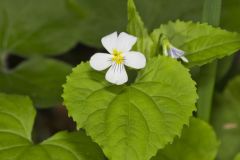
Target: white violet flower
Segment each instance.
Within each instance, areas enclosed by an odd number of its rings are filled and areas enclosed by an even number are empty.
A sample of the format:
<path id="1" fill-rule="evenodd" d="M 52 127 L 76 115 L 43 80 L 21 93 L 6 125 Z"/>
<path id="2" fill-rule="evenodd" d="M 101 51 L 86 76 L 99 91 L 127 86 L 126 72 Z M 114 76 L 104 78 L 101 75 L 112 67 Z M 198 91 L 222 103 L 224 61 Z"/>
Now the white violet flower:
<path id="1" fill-rule="evenodd" d="M 187 58 L 184 56 L 185 52 L 184 51 L 177 48 L 172 45 L 168 40 L 168 39 L 165 38 L 165 40 L 164 38 L 162 42 L 163 46 L 163 52 L 165 56 L 169 56 L 173 58 L 177 59 L 181 58 L 184 62 L 188 63 L 189 62 Z"/>
<path id="2" fill-rule="evenodd" d="M 118 35 L 117 32 L 115 32 L 111 34 L 106 36 L 101 39 L 102 44 L 104 47 L 110 54 L 106 53 L 96 53 L 91 57 L 90 62 L 91 67 L 96 70 L 101 71 L 106 69 L 109 68 L 105 76 L 106 80 L 114 84 L 120 85 L 126 83 L 128 80 L 128 76 L 125 69 L 125 65 L 136 69 L 140 69 L 145 67 L 146 63 L 146 59 L 144 55 L 142 53 L 134 51 L 130 51 L 132 47 L 136 42 L 137 38 L 133 36 L 123 32 Z"/>

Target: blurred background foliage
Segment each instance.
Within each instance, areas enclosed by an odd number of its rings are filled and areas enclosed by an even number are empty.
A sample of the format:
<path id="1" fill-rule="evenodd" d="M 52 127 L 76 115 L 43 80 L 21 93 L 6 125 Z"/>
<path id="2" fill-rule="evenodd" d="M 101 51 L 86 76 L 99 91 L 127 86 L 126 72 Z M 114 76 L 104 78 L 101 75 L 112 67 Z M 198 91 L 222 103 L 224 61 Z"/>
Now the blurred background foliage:
<path id="1" fill-rule="evenodd" d="M 103 36 L 114 31 L 125 31 L 127 24 L 127 0 L 34 0 L 0 0 L 0 92 L 30 95 L 38 111 L 34 134 L 35 141 L 40 141 L 51 135 L 57 131 L 65 129 L 74 130 L 75 125 L 71 120 L 67 118 L 66 110 L 62 106 L 62 86 L 65 82 L 65 77 L 71 72 L 71 68 L 83 61 L 87 61 L 91 55 L 98 51 L 103 51 L 100 40 Z M 227 160 L 232 159 L 240 150 L 240 104 L 239 100 L 240 94 L 239 90 L 240 86 L 239 72 L 240 68 L 239 56 L 236 53 L 236 56 L 228 57 L 219 62 L 218 79 L 212 119 L 212 123 L 221 142 L 219 153 L 219 159 Z M 204 0 L 171 0 L 136 0 L 136 5 L 143 20 L 150 31 L 163 23 L 179 19 L 189 21 L 201 21 L 203 5 Z M 223 0 L 222 5 L 221 20 L 220 27 L 231 31 L 240 32 L 240 0 Z"/>

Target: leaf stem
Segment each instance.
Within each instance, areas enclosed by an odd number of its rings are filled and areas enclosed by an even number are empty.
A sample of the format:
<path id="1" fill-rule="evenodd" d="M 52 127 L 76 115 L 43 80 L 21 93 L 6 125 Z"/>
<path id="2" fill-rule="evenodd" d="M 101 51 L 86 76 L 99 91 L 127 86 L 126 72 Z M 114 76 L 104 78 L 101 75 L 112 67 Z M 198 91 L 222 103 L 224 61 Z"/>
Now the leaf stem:
<path id="1" fill-rule="evenodd" d="M 209 121 L 211 112 L 212 105 L 212 101 L 215 85 L 216 77 L 217 65 L 217 61 L 213 62 L 204 66 L 200 69 L 199 79 L 197 80 L 198 84 L 198 91 L 199 99 L 197 104 L 198 108 L 198 112 L 197 113 L 198 117 L 206 121 Z M 214 26 L 218 26 L 220 22 L 221 8 L 221 6 L 222 0 L 205 0 L 202 18 L 202 21 Z"/>

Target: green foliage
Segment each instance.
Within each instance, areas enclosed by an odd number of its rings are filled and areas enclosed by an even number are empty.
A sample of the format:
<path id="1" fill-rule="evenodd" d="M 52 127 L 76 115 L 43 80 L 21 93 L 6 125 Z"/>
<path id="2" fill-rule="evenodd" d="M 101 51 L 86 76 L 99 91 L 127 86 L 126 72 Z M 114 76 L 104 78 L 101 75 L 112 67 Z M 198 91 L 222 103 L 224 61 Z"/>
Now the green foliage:
<path id="1" fill-rule="evenodd" d="M 189 127 L 185 126 L 182 132 L 182 134 L 180 138 L 177 137 L 172 144 L 167 145 L 164 149 L 160 150 L 159 151 L 157 155 L 153 158 L 150 160 L 204 160 L 212 160 L 216 157 L 217 151 L 219 144 L 217 140 L 216 136 L 213 130 L 210 125 L 203 121 L 198 119 L 192 118 L 190 122 Z"/>
<path id="2" fill-rule="evenodd" d="M 199 98 L 197 104 L 197 108 L 198 108 L 197 112 L 197 116 L 203 120 L 207 121 L 208 122 L 210 118 L 211 115 L 212 101 L 214 93 L 214 90 L 216 78 L 217 63 L 215 60 L 214 62 L 207 65 L 202 66 L 198 75 L 196 76 L 197 88 Z"/>
<path id="3" fill-rule="evenodd" d="M 67 78 L 62 97 L 68 110 L 68 114 L 76 121 L 78 129 L 83 128 L 92 139 L 99 144 L 107 157 L 112 160 L 213 160 L 216 156 L 219 143 L 213 130 L 207 123 L 195 118 L 190 118 L 196 109 L 195 105 L 197 98 L 195 83 L 192 79 L 188 69 L 176 60 L 169 57 L 162 56 L 162 38 L 166 37 L 176 47 L 186 52 L 186 56 L 189 61 L 187 67 L 201 66 L 234 53 L 240 49 L 240 34 L 213 27 L 207 24 L 179 21 L 164 23 L 179 18 L 183 20 L 200 20 L 202 5 L 204 0 L 182 0 L 180 4 L 178 0 L 136 0 L 136 6 L 133 0 L 18 0 L 0 0 L 0 92 L 28 95 L 33 99 L 33 103 L 36 107 L 43 108 L 54 106 L 61 103 L 62 85 L 65 81 L 65 76 L 70 72 L 71 66 L 57 60 L 41 57 L 57 55 L 65 52 L 79 42 L 92 46 L 100 47 L 100 39 L 111 32 L 116 31 L 124 31 L 127 23 L 126 14 L 128 14 L 128 22 L 127 31 L 139 38 L 133 50 L 141 51 L 147 58 L 147 65 L 142 71 L 128 70 L 129 81 L 126 85 L 118 86 L 110 84 L 104 78 L 105 72 L 97 72 L 90 67 L 88 62 L 78 65 Z M 7 160 L 54 160 L 101 160 L 106 159 L 101 150 L 83 131 L 67 132 L 60 132 L 39 144 L 34 144 L 31 137 L 36 112 L 29 97 L 17 95 L 9 95 L 0 93 L 0 159 Z M 240 90 L 240 76 L 237 76 L 227 87 L 224 92 L 216 96 L 212 122 L 221 142 L 218 158 L 224 160 L 239 159 L 240 119 Z M 207 110 L 197 112 L 198 118 L 210 117 L 210 109 L 216 74 L 217 63 L 208 67 L 201 67 L 198 82 L 198 88 L 201 106 L 206 106 Z M 224 0 L 222 26 L 238 32 L 239 23 L 233 15 L 239 14 L 239 3 L 235 0 Z M 205 0 L 203 20 L 214 26 L 218 25 L 220 12 L 221 0 Z M 9 69 L 7 63 L 7 57 L 10 53 L 19 55 L 28 58 L 13 69 Z M 218 75 L 219 79 L 225 77 L 231 65 L 231 56 L 230 60 L 222 61 Z M 154 27 L 158 28 L 150 32 Z M 203 113 L 201 117 L 199 113 Z"/>
<path id="4" fill-rule="evenodd" d="M 98 47 L 102 47 L 101 42 L 101 38 L 106 35 L 112 32 L 117 31 L 121 31 L 125 30 L 126 24 L 126 7 L 127 1 L 125 0 L 74 0 L 70 0 L 76 3 L 76 8 L 82 9 L 84 14 L 84 18 L 80 20 L 80 24 L 78 27 L 79 37 L 78 37 L 80 41 L 81 42 L 88 45 Z"/>
<path id="5" fill-rule="evenodd" d="M 78 128 L 85 128 L 87 132 L 102 148 L 104 152 L 109 159 L 120 160 L 147 160 L 156 154 L 157 150 L 164 147 L 167 143 L 171 142 L 176 135 L 180 135 L 183 125 L 188 123 L 189 118 L 195 108 L 196 96 L 195 84 L 192 80 L 186 68 L 176 61 L 167 57 L 158 57 L 148 61 L 148 65 L 138 76 L 135 82 L 129 86 L 114 86 L 107 83 L 104 78 L 104 73 L 95 71 L 91 69 L 88 63 L 81 64 L 74 69 L 72 74 L 67 78 L 67 82 L 64 86 L 64 102 L 67 107 L 69 115 L 77 122 Z"/>
<path id="6" fill-rule="evenodd" d="M 83 10 L 84 14 L 84 18 L 81 20 L 79 28 L 80 35 L 79 37 L 81 42 L 91 46 L 101 47 L 100 39 L 104 36 L 114 31 L 123 31 L 126 29 L 127 21 L 127 12 L 126 8 L 127 0 L 105 0 L 101 1 L 97 0 L 70 0 L 77 2 L 78 8 Z M 175 19 L 180 18 L 184 20 L 200 20 L 203 0 L 197 0 L 199 1 L 191 0 L 182 0 L 180 5 L 177 0 L 159 1 L 161 0 L 135 0 L 138 8 L 139 8 L 140 14 L 143 18 L 144 22 L 146 22 L 146 26 L 150 29 L 157 27 L 162 23 L 166 22 L 170 19 Z M 176 9 L 176 4 L 178 2 L 178 6 Z"/>
<path id="7" fill-rule="evenodd" d="M 161 52 L 161 47 L 160 49 L 161 41 L 161 37 L 165 36 L 165 37 L 169 38 L 170 42 L 175 46 L 185 51 L 186 52 L 186 56 L 189 60 L 189 63 L 187 65 L 191 67 L 197 65 L 199 66 L 211 62 L 216 59 L 233 54 L 240 49 L 240 35 L 236 33 L 229 32 L 225 30 L 221 30 L 220 28 L 215 28 L 209 25 L 205 24 L 196 23 L 179 21 L 174 22 L 170 22 L 165 25 L 161 25 L 159 29 L 155 29 L 149 36 L 147 29 L 145 28 L 140 16 L 139 15 L 134 4 L 133 0 L 128 0 L 128 32 L 138 37 L 138 41 L 135 46 L 136 50 L 143 52 L 147 57 L 152 57 Z"/>
<path id="8" fill-rule="evenodd" d="M 212 105 L 212 99 L 213 97 L 215 84 L 217 71 L 217 65 L 218 67 L 217 61 L 215 61 L 211 63 L 204 66 L 200 68 L 200 74 L 198 75 L 199 79 L 197 79 L 198 89 L 199 101 L 198 99 L 197 105 L 198 109 L 197 116 L 203 120 L 207 121 L 208 122 L 210 118 L 210 116 Z M 203 9 L 202 22 L 205 22 L 216 27 L 219 26 L 220 23 L 222 0 L 205 0 Z M 211 51 L 210 53 L 207 54 L 211 54 Z"/>
<path id="9" fill-rule="evenodd" d="M 147 30 L 144 25 L 137 11 L 134 3 L 133 0 L 129 0 L 128 3 L 128 24 L 127 28 L 128 32 L 137 37 L 138 39 L 136 44 L 135 45 L 135 49 L 142 52 L 143 53 L 148 57 L 150 57 L 154 56 L 155 52 L 154 47 L 155 47 L 152 39 L 149 35 Z"/>
<path id="10" fill-rule="evenodd" d="M 240 1 L 238 0 L 223 0 L 223 5 L 222 3 L 223 8 L 222 9 L 221 26 L 229 30 L 234 31 L 240 32 L 240 21 L 236 18 L 240 16 Z"/>
<path id="11" fill-rule="evenodd" d="M 237 77 L 230 81 L 226 88 L 225 88 L 224 92 L 216 96 L 213 113 L 212 123 L 221 141 L 221 143 L 219 151 L 219 158 L 221 158 L 221 160 L 228 160 L 233 159 L 233 158 L 240 150 L 240 145 L 239 141 L 240 137 L 240 100 L 239 101 L 240 93 L 239 89 L 240 87 L 240 76 L 237 76 Z"/>
<path id="12" fill-rule="evenodd" d="M 200 21 L 201 19 L 204 0 L 197 0 L 199 1 L 193 0 L 181 0 L 180 4 L 178 0 L 150 0 L 152 1 L 146 0 L 135 0 L 137 8 L 139 8 L 139 11 L 141 16 L 149 29 L 153 29 L 157 27 L 161 24 L 166 23 L 170 20 L 178 20 L 176 19 L 187 20 Z"/>
<path id="13" fill-rule="evenodd" d="M 137 13 L 136 7 L 133 0 L 128 0 L 128 24 L 127 28 L 128 32 L 136 36 L 143 38 L 148 36 L 148 32 L 144 25 L 144 24 L 141 19 L 141 16 L 140 18 L 138 11 Z"/>
<path id="14" fill-rule="evenodd" d="M 235 156 L 234 160 L 240 160 L 240 153 L 239 153 Z"/>
<path id="15" fill-rule="evenodd" d="M 0 123 L 0 156 L 2 160 L 32 160 L 33 158 L 37 160 L 50 160 L 54 159 L 63 160 L 103 160 L 104 158 L 100 150 L 97 145 L 91 142 L 90 138 L 86 136 L 83 132 L 74 132 L 70 133 L 66 132 L 60 132 L 38 145 L 34 144 L 31 139 L 31 134 L 35 116 L 35 111 L 29 98 L 27 97 L 15 95 L 7 95 L 0 93 L 0 116 L 1 114 Z"/>
<path id="16" fill-rule="evenodd" d="M 79 22 L 81 19 L 73 13 L 67 5 L 66 6 L 68 0 L 17 0 L 0 0 L 0 20 L 0 54 L 8 53 L 11 52 L 26 56 L 29 56 L 37 54 L 46 55 L 51 55 L 60 54 L 72 47 L 78 40 L 80 35 L 78 30 Z"/>
<path id="17" fill-rule="evenodd" d="M 219 28 L 215 28 L 206 24 L 195 23 L 189 22 L 175 21 L 177 22 L 170 22 L 165 25 L 161 25 L 161 27 L 152 33 L 160 36 L 162 34 L 169 38 L 171 43 L 172 43 L 177 47 L 185 51 L 186 53 L 186 57 L 188 58 L 189 62 L 188 66 L 192 67 L 193 66 L 197 65 L 199 66 L 211 62 L 216 59 L 233 54 L 240 49 L 240 34 L 230 32 Z"/>
<path id="18" fill-rule="evenodd" d="M 230 70 L 232 66 L 233 63 L 232 63 L 235 57 L 235 55 L 231 55 L 233 56 L 226 57 L 218 61 L 218 68 L 217 73 L 216 77 L 217 76 L 216 80 L 219 81 L 221 81 L 227 74 Z"/>
<path id="19" fill-rule="evenodd" d="M 56 60 L 40 58 L 33 58 L 22 63 L 12 70 L 8 71 L 0 71 L 0 91 L 2 92 L 20 94 L 29 95 L 33 99 L 34 103 L 37 107 L 47 107 L 62 103 L 61 102 L 62 86 L 65 82 L 65 78 L 67 74 L 71 72 L 71 67 L 64 63 Z"/>
<path id="20" fill-rule="evenodd" d="M 61 103 L 61 99 L 60 96 L 62 92 L 61 86 L 65 81 L 65 77 L 70 71 L 70 66 L 57 60 L 43 59 L 36 56 L 61 54 L 73 46 L 79 39 L 79 27 L 81 17 L 73 12 L 73 2 L 69 0 L 22 0 L 18 1 L 12 0 L 1 0 L 0 3 L 0 59 L 1 63 L 0 82 L 0 91 L 3 92 L 29 95 L 33 100 L 35 105 L 39 107 L 49 107 Z M 18 54 L 22 56 L 30 56 L 35 57 L 21 64 L 12 70 L 8 70 L 6 64 L 6 58 L 9 53 Z"/>

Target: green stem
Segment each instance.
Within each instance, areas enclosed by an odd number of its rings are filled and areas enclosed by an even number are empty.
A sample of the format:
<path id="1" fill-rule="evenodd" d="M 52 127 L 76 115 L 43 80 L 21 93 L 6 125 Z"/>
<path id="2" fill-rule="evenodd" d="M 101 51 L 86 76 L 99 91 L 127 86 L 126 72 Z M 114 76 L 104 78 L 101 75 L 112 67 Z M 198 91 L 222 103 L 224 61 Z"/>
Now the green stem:
<path id="1" fill-rule="evenodd" d="M 7 60 L 7 54 L 5 53 L 0 53 L 0 70 L 4 72 L 7 72 L 8 71 Z"/>
<path id="2" fill-rule="evenodd" d="M 203 66 L 200 70 L 197 83 L 198 83 L 198 91 L 199 99 L 197 104 L 198 108 L 197 114 L 199 118 L 200 118 L 206 121 L 209 121 L 211 112 L 212 102 L 213 95 L 215 84 L 216 76 L 217 62 L 213 62 L 213 63 Z"/>
<path id="3" fill-rule="evenodd" d="M 212 99 L 214 91 L 215 83 L 216 80 L 217 62 L 213 62 L 213 63 L 203 66 L 200 71 L 199 78 L 197 81 L 198 83 L 198 91 L 199 99 L 197 104 L 198 108 L 198 112 L 197 113 L 198 117 L 206 121 L 209 121 L 211 112 L 212 103 Z M 220 22 L 221 5 L 222 1 L 220 0 L 205 0 L 204 6 L 203 13 L 202 21 L 214 26 L 218 26 Z"/>

